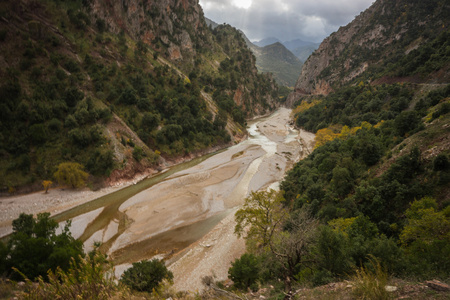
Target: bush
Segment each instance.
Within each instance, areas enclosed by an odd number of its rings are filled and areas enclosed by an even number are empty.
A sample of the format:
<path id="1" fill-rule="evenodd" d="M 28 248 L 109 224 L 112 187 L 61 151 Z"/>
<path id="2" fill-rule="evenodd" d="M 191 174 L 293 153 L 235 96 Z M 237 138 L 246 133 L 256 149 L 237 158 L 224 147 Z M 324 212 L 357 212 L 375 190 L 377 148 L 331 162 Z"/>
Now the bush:
<path id="1" fill-rule="evenodd" d="M 251 286 L 254 286 L 259 277 L 260 270 L 258 261 L 257 257 L 252 254 L 246 253 L 239 258 L 234 261 L 228 272 L 228 277 L 234 282 L 235 286 L 242 289 L 247 288 Z"/>
<path id="2" fill-rule="evenodd" d="M 83 171 L 83 167 L 81 164 L 77 163 L 66 162 L 58 165 L 58 170 L 54 174 L 54 176 L 57 180 L 60 185 L 66 184 L 74 188 L 76 188 L 84 186 L 89 174 Z"/>
<path id="3" fill-rule="evenodd" d="M 144 261 L 133 263 L 131 268 L 127 269 L 123 274 L 120 281 L 129 287 L 134 290 L 141 291 L 151 292 L 160 285 L 161 282 L 165 279 L 172 281 L 173 275 L 171 271 L 169 271 L 163 262 L 157 259 Z"/>
<path id="4" fill-rule="evenodd" d="M 57 235 L 56 230 L 59 224 L 54 220 L 50 218 L 50 213 L 44 213 L 38 214 L 36 219 L 31 215 L 22 213 L 19 217 L 13 221 L 13 232 L 6 248 L 0 246 L 0 253 L 5 252 L 5 259 L 0 261 L 1 265 L 0 270 L 15 279 L 21 279 L 22 276 L 33 279 L 39 276 L 46 276 L 49 269 L 54 270 L 58 267 L 64 270 L 68 269 L 70 262 L 73 257 L 77 258 L 83 254 L 82 245 L 81 241 L 75 240 L 71 235 L 69 228 L 70 221 L 64 228 L 61 234 Z M 22 273 L 11 273 L 12 267 L 17 269 Z"/>
<path id="5" fill-rule="evenodd" d="M 48 282 L 41 277 L 38 278 L 38 282 L 34 283 L 27 279 L 26 282 L 27 289 L 18 298 L 25 299 L 110 299 L 117 295 L 119 299 L 125 299 L 130 297 L 126 290 L 122 289 L 115 283 L 115 279 L 113 267 L 111 263 L 107 261 L 105 256 L 96 250 L 87 257 L 79 259 L 79 262 L 72 260 L 70 267 L 66 272 L 60 268 L 48 273 Z"/>

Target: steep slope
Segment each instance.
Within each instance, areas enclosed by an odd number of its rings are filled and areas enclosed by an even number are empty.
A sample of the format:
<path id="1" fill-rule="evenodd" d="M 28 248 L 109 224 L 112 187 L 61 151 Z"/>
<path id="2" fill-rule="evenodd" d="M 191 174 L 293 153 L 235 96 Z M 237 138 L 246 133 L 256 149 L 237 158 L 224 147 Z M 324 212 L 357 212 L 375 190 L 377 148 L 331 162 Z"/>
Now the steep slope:
<path id="1" fill-rule="evenodd" d="M 299 60 L 305 62 L 314 51 L 318 48 L 320 44 L 312 44 L 314 45 L 310 45 L 302 46 L 298 47 L 290 51 L 299 59 Z"/>
<path id="2" fill-rule="evenodd" d="M 245 33 L 241 31 L 241 33 L 245 41 L 247 46 L 252 52 L 256 59 L 256 66 L 259 72 L 272 74 L 274 79 L 279 85 L 292 88 L 297 80 L 302 64 L 302 62 L 279 42 L 262 47 L 257 46 L 246 37 Z"/>
<path id="3" fill-rule="evenodd" d="M 281 43 L 278 42 L 259 49 L 259 51 L 254 51 L 256 58 L 256 65 L 259 71 L 265 73 L 272 73 L 277 83 L 284 86 L 293 87 L 299 75 L 302 65 L 301 61 Z"/>
<path id="4" fill-rule="evenodd" d="M 444 65 L 448 57 L 445 46 L 448 41 L 449 12 L 450 4 L 446 1 L 409 1 L 403 0 L 394 2 L 386 0 L 376 2 L 368 9 L 355 18 L 351 23 L 341 28 L 323 41 L 320 46 L 309 58 L 305 63 L 300 76 L 296 85 L 296 93 L 290 97 L 290 103 L 294 103 L 297 98 L 304 94 L 327 94 L 346 83 L 361 78 L 372 80 L 385 76 L 394 77 L 415 76 L 407 81 L 423 82 L 427 80 L 448 81 L 448 69 Z M 425 65 L 421 70 L 418 65 Z"/>
<path id="5" fill-rule="evenodd" d="M 293 53 L 296 57 L 300 59 L 300 61 L 305 62 L 310 55 L 318 48 L 320 44 L 307 41 L 304 41 L 300 39 L 294 39 L 296 40 L 286 41 L 282 43 L 282 44 Z"/>
<path id="6" fill-rule="evenodd" d="M 270 77 L 258 74 L 253 57 L 238 32 L 231 28 L 216 29 L 213 33 L 206 25 L 201 8 L 196 1 L 179 0 L 156 2 L 133 0 L 117 2 L 105 1 L 14 1 L 0 3 L 0 89 L 2 97 L 1 107 L 0 156 L 0 188 L 2 192 L 39 189 L 41 180 L 52 180 L 58 164 L 67 161 L 80 163 L 91 176 L 89 181 L 94 187 L 105 180 L 112 181 L 133 176 L 150 168 L 162 168 L 166 163 L 224 146 L 245 135 L 244 123 L 247 117 L 265 113 L 277 107 L 276 85 Z"/>
<path id="7" fill-rule="evenodd" d="M 305 64 L 296 87 L 296 93 L 288 99 L 294 106 L 295 126 L 315 133 L 315 148 L 310 155 L 298 163 L 288 172 L 280 186 L 283 205 L 289 212 L 289 217 L 276 219 L 257 216 L 252 207 L 240 210 L 237 214 L 249 221 L 250 231 L 261 233 L 260 237 L 247 237 L 252 244 L 252 254 L 262 261 L 277 261 L 288 267 L 281 270 L 271 262 L 263 267 L 263 274 L 272 273 L 277 280 L 285 282 L 283 294 L 295 293 L 298 298 L 305 297 L 304 290 L 294 290 L 295 284 L 323 285 L 332 282 L 356 279 L 351 297 L 377 298 L 376 294 L 387 293 L 381 297 L 390 298 L 385 289 L 389 277 L 446 280 L 450 274 L 450 138 L 450 60 L 449 1 L 395 1 L 379 0 L 352 22 L 327 38 Z M 265 239 L 264 230 L 258 231 L 262 221 L 280 225 L 271 227 L 273 235 Z M 263 198 L 276 203 L 279 197 L 260 194 L 252 202 L 255 208 Z M 266 242 L 276 248 L 266 251 L 253 245 Z M 375 291 L 368 287 L 372 282 L 385 282 Z M 257 279 L 262 285 L 266 279 L 262 276 Z M 272 207 L 272 211 L 280 212 L 277 207 Z M 268 279 L 266 286 L 274 284 Z"/>

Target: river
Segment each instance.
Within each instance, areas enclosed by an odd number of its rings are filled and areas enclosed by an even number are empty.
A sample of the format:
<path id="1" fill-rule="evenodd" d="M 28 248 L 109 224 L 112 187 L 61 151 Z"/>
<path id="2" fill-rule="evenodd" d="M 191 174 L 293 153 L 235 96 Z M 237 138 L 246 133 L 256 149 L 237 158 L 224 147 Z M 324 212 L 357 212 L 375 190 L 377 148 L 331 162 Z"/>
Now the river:
<path id="1" fill-rule="evenodd" d="M 131 187 L 103 197 L 56 216 L 60 221 L 72 218 L 72 234 L 83 241 L 87 251 L 92 249 L 94 242 L 102 242 L 101 249 L 107 253 L 117 267 L 118 275 L 133 262 L 151 258 L 155 256 L 167 259 L 175 276 L 175 284 L 178 289 L 192 290 L 199 289 L 200 277 L 212 272 L 221 279 L 226 275 L 230 262 L 242 254 L 245 249 L 244 244 L 233 235 L 234 221 L 234 213 L 244 201 L 251 191 L 272 188 L 277 189 L 286 171 L 293 164 L 311 151 L 313 143 L 314 135 L 303 131 L 301 133 L 288 126 L 290 110 L 282 107 L 270 116 L 249 122 L 249 139 L 216 154 L 206 156 L 176 167 Z"/>

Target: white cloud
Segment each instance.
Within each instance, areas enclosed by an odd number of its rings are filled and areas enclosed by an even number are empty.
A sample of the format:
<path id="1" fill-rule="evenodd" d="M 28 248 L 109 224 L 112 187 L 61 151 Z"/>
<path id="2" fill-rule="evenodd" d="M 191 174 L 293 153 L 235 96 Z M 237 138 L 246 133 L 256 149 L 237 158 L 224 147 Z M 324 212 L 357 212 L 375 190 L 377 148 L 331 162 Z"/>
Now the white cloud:
<path id="1" fill-rule="evenodd" d="M 313 0 L 307 1 L 295 0 L 200 0 L 200 4 L 203 8 L 205 16 L 220 24 L 227 23 L 244 31 L 251 40 L 258 40 L 269 37 L 275 37 L 283 41 L 300 38 L 306 40 L 319 42 L 334 31 L 350 22 L 358 14 L 370 6 L 373 0 Z"/>

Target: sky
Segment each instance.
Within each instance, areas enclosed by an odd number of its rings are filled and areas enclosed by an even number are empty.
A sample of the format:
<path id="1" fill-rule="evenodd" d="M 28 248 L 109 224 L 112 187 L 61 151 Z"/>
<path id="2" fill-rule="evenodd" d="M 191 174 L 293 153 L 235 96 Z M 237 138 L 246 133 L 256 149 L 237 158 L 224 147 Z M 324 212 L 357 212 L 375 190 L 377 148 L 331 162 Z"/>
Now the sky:
<path id="1" fill-rule="evenodd" d="M 271 37 L 275 37 L 282 41 L 287 41 L 297 39 L 314 42 L 320 42 L 333 32 L 338 30 L 340 26 L 344 26 L 350 22 L 358 15 L 372 4 L 375 0 L 200 0 L 205 16 L 215 22 L 220 24 L 227 23 L 243 31 L 251 41 L 258 41 L 265 38 Z"/>

